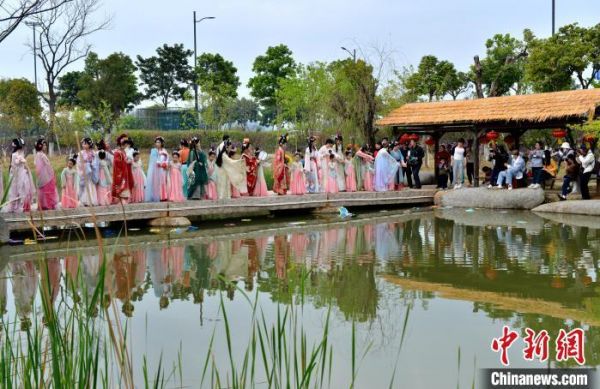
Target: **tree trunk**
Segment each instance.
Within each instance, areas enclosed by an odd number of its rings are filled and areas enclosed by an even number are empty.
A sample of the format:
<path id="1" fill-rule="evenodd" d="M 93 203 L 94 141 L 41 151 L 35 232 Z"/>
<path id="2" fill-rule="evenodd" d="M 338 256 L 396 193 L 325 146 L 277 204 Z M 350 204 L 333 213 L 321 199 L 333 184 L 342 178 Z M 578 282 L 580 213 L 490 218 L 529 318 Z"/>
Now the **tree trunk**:
<path id="1" fill-rule="evenodd" d="M 47 101 L 49 109 L 48 132 L 47 131 L 48 147 L 48 152 L 49 156 L 54 156 L 54 142 L 56 138 L 55 132 L 56 110 L 57 96 L 55 91 L 53 82 L 50 81 L 50 78 L 48 78 L 48 96 Z"/>
<path id="2" fill-rule="evenodd" d="M 475 85 L 476 92 L 477 98 L 484 98 L 483 88 L 482 73 L 482 69 L 480 61 L 479 56 L 475 56 L 474 59 L 474 72 L 475 78 L 473 81 Z"/>

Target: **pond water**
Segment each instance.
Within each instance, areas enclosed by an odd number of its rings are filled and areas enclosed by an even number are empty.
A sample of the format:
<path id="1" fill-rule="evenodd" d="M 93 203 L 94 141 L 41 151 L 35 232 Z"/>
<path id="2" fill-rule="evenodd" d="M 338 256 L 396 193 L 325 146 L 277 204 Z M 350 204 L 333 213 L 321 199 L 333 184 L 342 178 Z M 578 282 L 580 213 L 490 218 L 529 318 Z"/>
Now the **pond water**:
<path id="1" fill-rule="evenodd" d="M 553 340 L 561 329 L 584 328 L 586 366 L 600 365 L 600 289 L 597 278 L 600 249 L 600 230 L 550 221 L 528 212 L 495 212 L 479 210 L 438 209 L 362 214 L 348 221 L 303 218 L 278 220 L 242 231 L 229 228 L 214 229 L 208 234 L 182 233 L 166 241 L 158 235 L 136 236 L 127 249 L 121 246 L 108 247 L 104 255 L 107 272 L 105 287 L 128 330 L 127 340 L 137 384 L 142 382 L 142 360 L 145 356 L 152 372 L 161 357 L 168 370 L 174 366 L 170 386 L 200 387 L 200 379 L 211 339 L 214 362 L 225 371 L 229 364 L 225 325 L 220 306 L 226 308 L 233 358 L 241 362 L 251 334 L 252 304 L 256 298 L 268 326 L 277 321 L 277 313 L 293 305 L 311 344 L 319 340 L 330 312 L 328 341 L 331 347 L 332 367 L 327 383 L 332 387 L 349 387 L 352 373 L 352 339 L 355 326 L 357 376 L 356 388 L 388 388 L 395 369 L 394 387 L 421 388 L 471 387 L 480 368 L 501 367 L 499 355 L 490 349 L 492 339 L 501 335 L 504 324 L 524 335 L 525 328 L 546 329 Z M 24 321 L 40 310 L 39 283 L 41 278 L 39 262 L 17 258 L 3 263 L 0 291 L 5 308 L 4 323 Z M 92 292 L 102 263 L 97 247 L 78 248 L 74 243 L 73 248 L 50 251 L 45 255 L 49 264 L 48 277 L 56 298 L 80 292 L 65 289 L 65 279 L 80 274 Z M 550 347 L 550 362 L 524 362 L 521 342 L 509 350 L 511 367 L 574 366 L 574 361 L 555 362 L 554 348 Z M 266 382 L 258 373 L 257 386 Z"/>

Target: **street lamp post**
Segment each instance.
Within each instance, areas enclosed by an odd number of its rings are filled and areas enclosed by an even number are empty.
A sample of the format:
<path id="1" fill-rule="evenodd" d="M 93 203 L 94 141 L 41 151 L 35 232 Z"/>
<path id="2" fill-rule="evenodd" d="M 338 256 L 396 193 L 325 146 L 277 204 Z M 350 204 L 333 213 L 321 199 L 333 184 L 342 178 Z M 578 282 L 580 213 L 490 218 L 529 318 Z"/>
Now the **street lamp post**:
<path id="1" fill-rule="evenodd" d="M 193 16 L 194 38 L 194 63 L 193 67 L 195 70 L 197 63 L 197 37 L 196 32 L 197 30 L 196 25 L 204 20 L 213 19 L 216 18 L 211 16 L 207 17 L 203 17 L 199 19 L 196 19 L 196 11 L 193 11 Z M 195 112 L 199 112 L 198 89 L 198 87 L 195 75 L 194 76 L 194 82 L 195 108 Z"/>
<path id="2" fill-rule="evenodd" d="M 556 11 L 555 4 L 555 0 L 552 0 L 552 35 L 555 35 L 555 9 Z"/>
<path id="3" fill-rule="evenodd" d="M 353 62 L 356 62 L 356 49 L 353 49 L 352 52 L 348 49 L 344 47 L 341 47 L 341 49 L 349 53 L 349 55 L 353 58 Z"/>
<path id="4" fill-rule="evenodd" d="M 25 25 L 32 27 L 33 35 L 33 45 L 34 67 L 34 81 L 36 89 L 37 90 L 38 89 L 37 74 L 37 55 L 36 34 L 36 26 L 38 26 L 38 24 L 34 22 L 30 22 L 28 21 L 24 23 L 27 24 Z"/>

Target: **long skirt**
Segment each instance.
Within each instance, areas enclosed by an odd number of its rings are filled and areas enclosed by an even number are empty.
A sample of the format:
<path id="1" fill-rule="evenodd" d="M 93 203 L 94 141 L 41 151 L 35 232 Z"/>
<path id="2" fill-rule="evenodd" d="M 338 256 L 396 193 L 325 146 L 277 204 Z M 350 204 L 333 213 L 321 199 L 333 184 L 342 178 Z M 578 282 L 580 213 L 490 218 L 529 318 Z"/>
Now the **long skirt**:
<path id="1" fill-rule="evenodd" d="M 72 176 L 68 176 L 66 181 L 67 181 L 65 186 L 62 191 L 61 202 L 61 206 L 65 209 L 72 208 L 76 208 L 79 202 L 78 199 L 74 181 Z"/>
<path id="2" fill-rule="evenodd" d="M 291 186 L 290 190 L 292 195 L 302 195 L 306 193 L 306 185 L 305 178 L 304 174 L 302 170 L 297 170 L 292 173 L 291 182 Z"/>
<path id="3" fill-rule="evenodd" d="M 217 200 L 218 197 L 216 184 L 213 180 L 209 180 L 207 185 L 206 188 L 206 199 L 209 200 Z"/>
<path id="4" fill-rule="evenodd" d="M 43 210 L 52 210 L 56 209 L 58 202 L 58 195 L 56 187 L 56 183 L 55 178 L 52 178 L 47 184 L 39 188 L 38 189 L 38 209 Z"/>

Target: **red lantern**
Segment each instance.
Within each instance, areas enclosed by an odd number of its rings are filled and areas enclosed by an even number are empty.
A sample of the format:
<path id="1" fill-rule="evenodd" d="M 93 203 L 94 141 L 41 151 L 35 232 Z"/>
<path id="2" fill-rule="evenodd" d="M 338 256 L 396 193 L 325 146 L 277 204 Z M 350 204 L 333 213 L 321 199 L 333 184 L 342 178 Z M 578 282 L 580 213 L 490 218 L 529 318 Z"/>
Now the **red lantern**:
<path id="1" fill-rule="evenodd" d="M 418 141 L 420 137 L 418 137 L 420 136 L 416 134 L 412 134 L 410 135 L 409 136 L 409 140 L 411 140 Z"/>
<path id="2" fill-rule="evenodd" d="M 513 136 L 509 134 L 504 137 L 504 141 L 507 145 L 511 145 L 514 144 L 514 138 Z"/>
<path id="3" fill-rule="evenodd" d="M 435 141 L 433 137 L 429 137 L 425 140 L 425 144 L 429 146 L 433 146 L 435 143 Z"/>
<path id="4" fill-rule="evenodd" d="M 499 135 L 497 132 L 492 130 L 493 131 L 489 131 L 486 135 L 487 140 L 490 141 L 494 141 L 498 139 Z"/>
<path id="5" fill-rule="evenodd" d="M 552 135 L 553 137 L 558 139 L 565 138 L 567 134 L 567 131 L 563 129 L 555 129 L 554 131 L 553 129 Z"/>
<path id="6" fill-rule="evenodd" d="M 399 140 L 401 144 L 402 143 L 408 143 L 409 141 L 409 135 L 405 133 L 406 134 L 402 134 Z"/>

